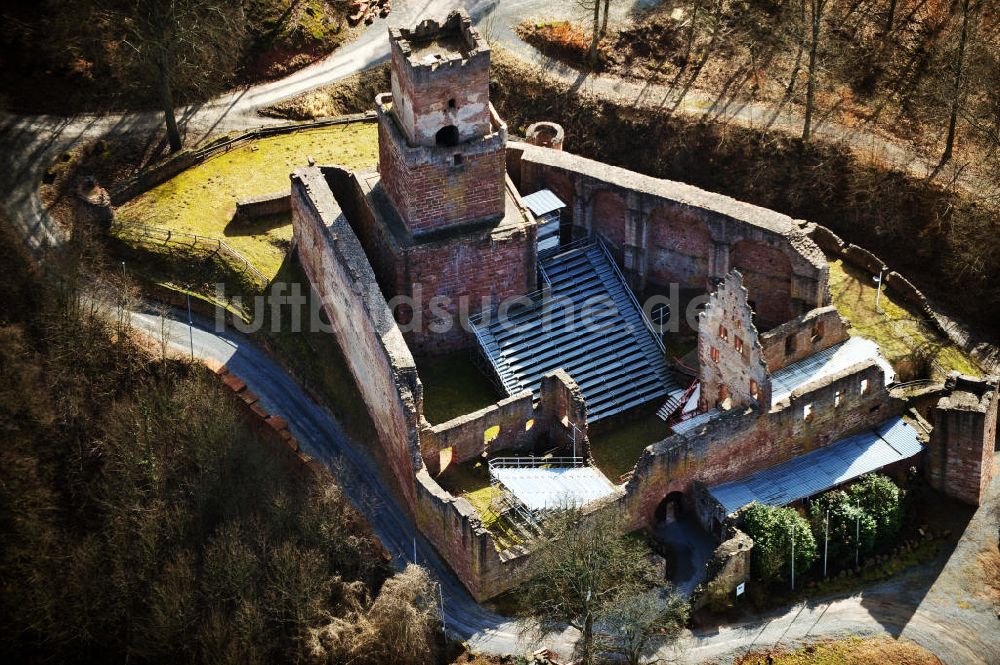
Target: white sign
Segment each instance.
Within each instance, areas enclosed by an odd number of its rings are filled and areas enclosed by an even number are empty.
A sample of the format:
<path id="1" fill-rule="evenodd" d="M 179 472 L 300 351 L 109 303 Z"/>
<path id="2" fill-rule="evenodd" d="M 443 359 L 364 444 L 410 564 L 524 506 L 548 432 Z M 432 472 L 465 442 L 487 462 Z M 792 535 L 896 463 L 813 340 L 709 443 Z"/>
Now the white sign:
<path id="1" fill-rule="evenodd" d="M 736 590 L 736 595 L 737 597 L 743 594 L 745 590 L 745 582 L 737 585 Z"/>

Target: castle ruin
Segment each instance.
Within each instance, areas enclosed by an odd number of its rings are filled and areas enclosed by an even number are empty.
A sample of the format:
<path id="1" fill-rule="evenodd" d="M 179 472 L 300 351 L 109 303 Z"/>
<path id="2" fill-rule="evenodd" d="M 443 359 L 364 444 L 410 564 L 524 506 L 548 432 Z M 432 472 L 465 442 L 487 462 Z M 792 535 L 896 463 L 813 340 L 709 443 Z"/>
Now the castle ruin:
<path id="1" fill-rule="evenodd" d="M 745 556 L 751 546 L 733 529 L 732 515 L 751 500 L 785 505 L 875 470 L 922 463 L 933 485 L 967 502 L 978 503 L 991 472 L 997 409 L 997 381 L 955 377 L 943 388 L 930 423 L 912 413 L 905 395 L 892 389 L 896 376 L 874 343 L 853 335 L 830 301 L 828 265 L 806 222 L 685 184 L 657 179 L 570 154 L 558 124 L 532 125 L 528 142 L 514 142 L 489 100 L 490 49 L 464 12 L 454 12 L 442 21 L 426 20 L 411 30 L 390 29 L 392 90 L 377 96 L 379 170 L 355 173 L 335 166 L 304 166 L 291 176 L 294 248 L 326 311 L 376 428 L 389 472 L 417 524 L 478 600 L 496 596 L 522 580 L 531 553 L 521 544 L 501 546 L 470 502 L 447 492 L 434 478 L 450 465 L 486 458 L 506 501 L 500 508 L 529 536 L 545 515 L 544 486 L 558 482 L 551 466 L 523 469 L 520 461 L 542 441 L 556 447 L 576 485 L 584 511 L 616 511 L 623 532 L 653 525 L 668 505 L 690 510 L 717 540 L 738 539 L 732 556 Z M 415 356 L 458 350 L 475 352 L 506 397 L 486 408 L 440 424 L 427 422 Z M 671 371 L 659 331 L 634 294 L 662 292 L 672 284 L 709 294 L 699 318 L 696 378 L 685 386 Z M 626 478 L 605 478 L 588 454 L 588 427 L 597 420 L 622 421 L 649 405 L 658 406 L 671 426 L 671 435 L 646 448 Z M 788 464 L 805 460 L 815 472 L 808 480 Z M 532 197 L 542 191 L 550 206 L 533 208 Z M 392 307 L 404 295 L 408 305 Z"/>

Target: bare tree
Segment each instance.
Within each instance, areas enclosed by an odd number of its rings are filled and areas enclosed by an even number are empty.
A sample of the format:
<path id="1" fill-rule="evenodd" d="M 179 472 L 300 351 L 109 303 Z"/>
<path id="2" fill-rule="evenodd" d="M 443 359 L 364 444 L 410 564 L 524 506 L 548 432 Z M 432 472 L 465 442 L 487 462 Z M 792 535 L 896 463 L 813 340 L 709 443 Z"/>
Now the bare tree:
<path id="1" fill-rule="evenodd" d="M 577 0 L 579 4 L 585 10 L 593 12 L 593 25 L 591 41 L 588 57 L 589 63 L 592 67 L 596 67 L 598 60 L 598 47 L 600 39 L 603 33 L 601 26 L 601 17 L 602 1 L 607 5 L 608 0 Z"/>
<path id="2" fill-rule="evenodd" d="M 810 13 L 811 40 L 809 46 L 809 57 L 805 115 L 802 139 L 805 143 L 811 139 L 812 123 L 812 118 L 814 110 L 816 81 L 818 65 L 818 54 L 823 20 L 829 0 L 808 0 Z"/>
<path id="3" fill-rule="evenodd" d="M 610 0 L 603 0 L 603 19 L 600 33 L 602 37 L 606 34 L 608 25 L 609 11 Z"/>
<path id="4" fill-rule="evenodd" d="M 944 166 L 952 158 L 965 75 L 966 54 L 969 35 L 969 22 L 970 16 L 975 10 L 971 8 L 971 0 L 961 0 L 962 19 L 955 63 L 954 75 L 951 93 L 951 106 L 945 146 L 939 166 Z"/>
<path id="5" fill-rule="evenodd" d="M 644 547 L 638 542 L 621 537 L 618 533 L 619 525 L 613 511 L 605 510 L 585 516 L 577 509 L 567 509 L 546 519 L 546 536 L 533 544 L 531 579 L 521 588 L 527 614 L 538 621 L 542 631 L 558 630 L 567 623 L 581 631 L 577 647 L 582 663 L 591 664 L 596 656 L 595 625 L 600 625 L 624 600 L 643 593 L 647 588 L 652 572 Z"/>
<path id="6" fill-rule="evenodd" d="M 178 93 L 186 97 L 206 97 L 216 91 L 236 70 L 247 28 L 242 3 L 225 0 L 133 0 L 125 11 L 112 13 L 110 19 L 122 22 L 127 35 L 119 67 L 142 83 L 153 88 L 164 115 L 168 140 L 172 151 L 180 150 L 182 142 L 175 114 L 175 99 Z"/>
<path id="7" fill-rule="evenodd" d="M 603 626 L 608 632 L 600 635 L 598 641 L 600 651 L 623 658 L 629 665 L 638 665 L 649 660 L 654 653 L 677 638 L 689 617 L 689 606 L 686 599 L 670 589 L 663 598 L 657 593 L 650 592 L 631 596 L 624 599 L 608 613 L 603 622 Z"/>

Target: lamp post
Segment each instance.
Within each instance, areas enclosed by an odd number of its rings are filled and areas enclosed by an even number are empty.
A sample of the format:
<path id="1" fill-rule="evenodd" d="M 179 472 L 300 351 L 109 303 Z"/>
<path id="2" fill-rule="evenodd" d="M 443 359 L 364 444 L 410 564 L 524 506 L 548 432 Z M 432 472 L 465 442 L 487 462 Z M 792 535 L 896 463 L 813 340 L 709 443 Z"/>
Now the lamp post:
<path id="1" fill-rule="evenodd" d="M 883 282 L 883 275 L 885 271 L 885 268 L 880 268 L 880 271 L 878 277 L 873 277 L 873 281 L 877 282 L 877 291 L 876 295 L 875 308 L 877 313 L 882 313 L 882 310 L 880 308 L 880 299 Z"/>
<path id="2" fill-rule="evenodd" d="M 194 359 L 193 336 L 193 321 L 191 309 L 190 296 L 190 290 L 186 294 L 187 308 L 188 312 L 189 332 L 190 355 L 192 362 Z"/>
<path id="3" fill-rule="evenodd" d="M 791 527 L 791 590 L 794 591 L 795 585 L 795 562 L 794 558 L 795 552 L 795 525 L 793 520 Z"/>
<path id="4" fill-rule="evenodd" d="M 829 527 L 829 507 L 826 511 L 825 526 L 824 551 L 823 572 L 825 579 L 827 575 L 828 547 Z"/>

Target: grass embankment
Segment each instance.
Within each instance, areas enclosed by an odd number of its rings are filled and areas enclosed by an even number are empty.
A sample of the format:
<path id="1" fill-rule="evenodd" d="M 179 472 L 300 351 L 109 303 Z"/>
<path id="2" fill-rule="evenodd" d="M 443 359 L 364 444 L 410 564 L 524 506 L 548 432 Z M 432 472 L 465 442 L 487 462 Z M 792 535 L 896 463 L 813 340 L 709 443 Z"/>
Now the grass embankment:
<path id="1" fill-rule="evenodd" d="M 667 437 L 670 431 L 666 423 L 653 412 L 644 416 L 612 426 L 597 426 L 590 433 L 591 454 L 601 471 L 614 483 L 618 483 L 621 476 L 632 470 L 646 447 Z"/>
<path id="2" fill-rule="evenodd" d="M 934 655 L 918 645 L 905 639 L 898 640 L 887 637 L 864 638 L 854 636 L 839 640 L 817 642 L 792 650 L 754 651 L 735 660 L 733 665 L 881 665 L 886 662 L 896 665 L 938 665 L 942 662 Z"/>
<path id="3" fill-rule="evenodd" d="M 425 357 L 416 358 L 418 373 L 423 386 L 424 406 L 424 415 L 431 424 L 440 424 L 462 415 L 468 414 L 494 404 L 504 397 L 497 390 L 492 382 L 474 363 L 468 350 L 441 356 Z"/>
<path id="4" fill-rule="evenodd" d="M 318 129 L 305 130 L 258 140 L 214 157 L 181 173 L 177 176 L 128 202 L 118 210 L 118 218 L 123 222 L 138 223 L 222 239 L 243 256 L 269 279 L 275 276 L 282 264 L 292 236 L 290 221 L 286 218 L 260 220 L 249 223 L 231 223 L 238 199 L 289 191 L 289 173 L 306 164 L 310 156 L 319 164 L 334 164 L 352 168 L 371 166 L 377 162 L 377 134 L 375 124 L 355 123 Z"/>
<path id="5" fill-rule="evenodd" d="M 954 369 L 975 376 L 981 374 L 974 360 L 931 327 L 923 313 L 914 313 L 883 288 L 880 300 L 880 313 L 875 307 L 877 283 L 865 272 L 836 259 L 830 262 L 830 289 L 834 303 L 841 314 L 851 322 L 850 334 L 866 337 L 878 343 L 887 359 L 901 372 L 902 379 L 915 378 L 926 368 L 933 368 L 935 374 Z"/>

